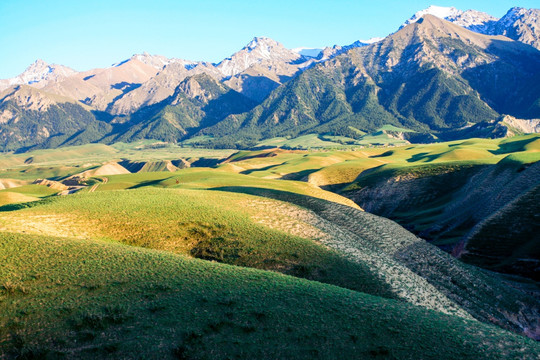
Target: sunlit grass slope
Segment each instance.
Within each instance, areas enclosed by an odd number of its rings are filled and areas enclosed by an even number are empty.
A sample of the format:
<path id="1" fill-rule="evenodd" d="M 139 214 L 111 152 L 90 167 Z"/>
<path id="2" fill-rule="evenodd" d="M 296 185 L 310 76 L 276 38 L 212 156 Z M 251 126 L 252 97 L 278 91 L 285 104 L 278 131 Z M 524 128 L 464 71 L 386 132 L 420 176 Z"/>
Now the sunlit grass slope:
<path id="1" fill-rule="evenodd" d="M 102 144 L 91 144 L 53 149 L 36 150 L 24 153 L 0 153 L 0 177 L 5 178 L 23 179 L 52 178 L 57 179 L 76 174 L 106 162 L 113 161 L 119 161 L 123 159 L 143 161 L 175 160 L 180 158 L 194 160 L 201 158 L 225 158 L 232 154 L 234 150 L 213 150 L 182 147 L 148 140 L 129 144 L 119 143 L 110 146 Z"/>
<path id="2" fill-rule="evenodd" d="M 507 291 L 504 284 L 483 274 L 472 274 L 455 260 L 442 256 L 437 250 L 395 224 L 362 212 L 349 200 L 303 182 L 263 179 L 215 170 L 186 169 L 175 173 L 146 173 L 109 176 L 106 184 L 99 185 L 95 192 L 50 198 L 43 202 L 1 208 L 0 227 L 3 231 L 20 232 L 79 238 L 112 240 L 130 245 L 162 250 L 208 260 L 278 272 L 389 298 L 396 298 L 428 308 L 471 318 L 468 312 L 487 322 L 486 311 L 503 326 L 513 329 L 516 325 L 506 319 L 521 309 L 513 305 L 513 299 L 522 297 L 522 302 L 529 304 L 531 299 L 518 291 Z M 413 264 L 395 255 L 405 251 L 424 259 Z M 107 186 L 128 185 L 124 190 L 107 190 Z M 504 301 L 492 300 L 493 293 L 504 294 Z M 449 284 L 441 274 L 451 274 L 453 282 Z M 529 312 L 524 313 L 525 321 L 529 321 Z M 461 291 L 473 285 L 475 290 Z"/>
<path id="3" fill-rule="evenodd" d="M 495 164 L 508 156 L 507 161 L 514 160 L 523 163 L 528 163 L 540 160 L 540 135 L 535 134 L 515 137 L 501 140 L 479 139 L 474 139 L 423 145 L 408 145 L 391 148 L 365 148 L 352 151 L 318 151 L 313 152 L 301 151 L 266 150 L 257 152 L 240 152 L 229 159 L 236 167 L 228 169 L 232 171 L 247 173 L 254 176 L 306 180 L 320 186 L 347 185 L 354 181 L 356 177 L 366 170 L 372 168 L 409 168 L 420 165 L 428 168 L 432 165 L 447 163 L 472 165 L 487 164 Z"/>
<path id="4" fill-rule="evenodd" d="M 0 191 L 0 206 L 9 204 L 29 202 L 34 201 L 56 194 L 59 191 L 50 188 L 44 185 L 24 185 L 22 186 L 1 190 Z"/>
<path id="5" fill-rule="evenodd" d="M 192 259 L 160 251 L 132 247 L 110 242 L 1 233 L 0 238 L 0 333 L 0 356 L 8 358 L 56 358 L 79 359 L 113 358 L 148 359 L 275 359 L 279 358 L 320 359 L 393 358 L 406 359 L 536 359 L 540 354 L 538 343 L 489 325 L 445 315 L 399 302 L 319 283 L 273 273 Z"/>
<path id="6" fill-rule="evenodd" d="M 39 200 L 39 198 L 19 193 L 13 192 L 7 190 L 4 190 L 0 191 L 0 206 L 6 205 L 9 204 L 22 203 L 34 201 Z"/>
<path id="7" fill-rule="evenodd" d="M 286 233 L 275 226 L 271 228 L 257 221 L 261 212 L 272 213 L 271 220 L 292 222 L 279 214 L 281 202 L 268 200 L 264 202 L 250 195 L 191 189 L 171 189 L 143 187 L 127 191 L 104 191 L 53 198 L 43 203 L 30 204 L 29 208 L 1 213 L 0 229 L 11 231 L 68 236 L 110 239 L 131 245 L 163 250 L 231 264 L 281 272 L 383 296 L 393 297 L 386 283 L 364 266 L 350 261 L 336 252 L 314 242 L 320 235 L 318 231 L 300 223 L 291 225 L 296 231 Z M 227 180 L 214 175 L 215 187 Z M 192 172 L 202 182 L 205 178 L 196 173 Z M 176 180 L 167 180 L 176 186 Z M 208 187 L 211 179 L 206 179 Z M 228 184 L 236 184 L 229 180 Z M 231 174 L 236 177 L 244 176 Z"/>

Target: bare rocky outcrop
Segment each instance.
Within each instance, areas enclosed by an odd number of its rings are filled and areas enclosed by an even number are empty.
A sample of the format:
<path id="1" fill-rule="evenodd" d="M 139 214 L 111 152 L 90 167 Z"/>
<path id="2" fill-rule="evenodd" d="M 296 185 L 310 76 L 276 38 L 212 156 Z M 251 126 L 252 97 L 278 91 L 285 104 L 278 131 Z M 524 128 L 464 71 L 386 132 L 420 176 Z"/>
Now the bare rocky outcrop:
<path id="1" fill-rule="evenodd" d="M 174 160 L 166 160 L 144 161 L 140 161 L 124 160 L 118 163 L 132 173 L 145 172 L 150 172 L 165 171 L 174 172 L 180 169 L 186 168 L 190 168 L 190 163 L 183 159 L 178 159 Z"/>
<path id="2" fill-rule="evenodd" d="M 46 179 L 38 179 L 33 182 L 33 184 L 42 185 L 46 186 L 52 189 L 60 191 L 68 190 L 69 187 L 64 184 L 60 182 L 55 181 Z"/>
<path id="3" fill-rule="evenodd" d="M 540 133 L 540 119 L 518 119 L 512 116 L 507 115 L 503 117 L 502 122 L 503 125 L 506 125 L 518 133 Z"/>
<path id="4" fill-rule="evenodd" d="M 0 179 L 0 190 L 8 189 L 22 186 L 27 184 L 27 181 L 20 180 L 16 179 Z"/>

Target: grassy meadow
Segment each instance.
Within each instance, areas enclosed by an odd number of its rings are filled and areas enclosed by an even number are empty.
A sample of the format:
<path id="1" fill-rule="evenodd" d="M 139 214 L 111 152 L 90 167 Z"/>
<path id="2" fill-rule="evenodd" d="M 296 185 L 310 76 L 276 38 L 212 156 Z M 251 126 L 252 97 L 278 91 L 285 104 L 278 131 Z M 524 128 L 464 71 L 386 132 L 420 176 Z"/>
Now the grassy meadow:
<path id="1" fill-rule="evenodd" d="M 161 251 L 150 250 L 103 241 L 72 239 L 2 233 L 1 249 L 3 290 L 0 294 L 2 327 L 0 349 L 5 357 L 44 358 L 175 358 L 179 359 L 274 358 L 369 358 L 482 359 L 535 358 L 540 350 L 532 341 L 485 324 L 446 315 L 398 302 L 320 283 L 277 274 L 194 259 Z"/>
<path id="2" fill-rule="evenodd" d="M 468 171 L 494 165 L 493 171 L 522 171 L 540 159 L 540 136 L 529 135 L 502 140 L 475 139 L 437 144 L 312 151 L 277 149 L 242 151 L 193 149 L 152 142 L 108 146 L 96 144 L 21 154 L 0 155 L 0 303 L 0 358 L 43 358 L 270 359 L 283 358 L 314 359 L 374 358 L 393 359 L 534 359 L 540 357 L 540 346 L 533 339 L 538 317 L 537 284 L 472 267 L 452 257 L 392 221 L 364 212 L 351 194 L 391 179 L 429 179 L 440 174 L 461 174 L 452 180 L 456 187 Z M 451 191 L 432 185 L 439 203 L 419 202 L 414 211 L 400 215 L 427 227 L 440 216 L 435 205 L 442 208 L 452 201 Z M 86 186 L 71 195 L 57 196 L 59 189 L 32 183 L 41 177 L 60 182 L 86 172 Z M 120 160 L 143 162 L 138 173 L 102 173 L 93 171 Z M 195 166 L 175 171 L 164 171 L 157 161 L 183 159 Z M 347 139 L 322 139 L 344 144 Z M 478 235 L 475 245 L 488 240 Z M 497 230 L 500 222 L 491 221 L 490 226 Z"/>

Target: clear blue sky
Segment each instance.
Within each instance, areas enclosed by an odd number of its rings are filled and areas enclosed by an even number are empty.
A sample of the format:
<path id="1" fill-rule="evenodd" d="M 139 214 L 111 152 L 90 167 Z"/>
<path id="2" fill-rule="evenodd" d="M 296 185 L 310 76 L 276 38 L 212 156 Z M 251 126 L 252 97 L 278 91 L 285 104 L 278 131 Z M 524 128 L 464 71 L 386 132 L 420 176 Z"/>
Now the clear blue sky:
<path id="1" fill-rule="evenodd" d="M 0 0 L 0 78 L 8 78 L 20 73 L 38 57 L 48 62 L 63 64 L 79 70 L 108 66 L 143 51 L 170 57 L 217 62 L 243 47 L 253 36 L 268 36 L 282 43 L 289 48 L 302 47 L 319 47 L 349 44 L 357 40 L 386 35 L 397 30 L 400 24 L 414 13 L 431 5 L 452 6 L 465 10 L 470 8 L 487 12 L 499 18 L 512 6 L 539 7 L 538 0 L 419 1 L 310 0 L 253 0 L 249 1 L 233 0 L 148 0 L 144 1 L 134 0 Z"/>

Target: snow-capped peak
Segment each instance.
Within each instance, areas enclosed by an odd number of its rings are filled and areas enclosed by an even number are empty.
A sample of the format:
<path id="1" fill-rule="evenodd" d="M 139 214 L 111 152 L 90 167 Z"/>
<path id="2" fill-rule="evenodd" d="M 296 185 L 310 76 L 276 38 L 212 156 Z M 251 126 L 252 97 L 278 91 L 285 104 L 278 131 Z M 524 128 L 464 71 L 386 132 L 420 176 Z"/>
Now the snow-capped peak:
<path id="1" fill-rule="evenodd" d="M 216 65 L 217 69 L 225 76 L 227 77 L 235 75 L 245 70 L 255 64 L 265 61 L 276 61 L 288 63 L 298 60 L 302 56 L 297 53 L 284 47 L 282 44 L 270 38 L 264 37 L 255 37 L 245 46 L 239 51 L 235 53 L 230 57 L 225 59 Z"/>
<path id="2" fill-rule="evenodd" d="M 56 80 L 60 78 L 66 77 L 76 73 L 76 71 L 68 67 L 62 65 L 50 64 L 41 59 L 37 59 L 36 61 L 27 67 L 23 73 L 13 78 L 7 79 L 6 86 L 26 84 L 28 85 L 40 83 L 49 80 Z"/>
<path id="3" fill-rule="evenodd" d="M 280 43 L 270 38 L 264 37 L 255 37 L 243 48 L 249 50 L 254 50 L 258 48 L 270 48 L 283 46 Z"/>
<path id="4" fill-rule="evenodd" d="M 401 28 L 405 26 L 416 22 L 425 15 L 429 14 L 451 22 L 470 30 L 481 33 L 488 33 L 493 25 L 498 19 L 486 13 L 475 10 L 469 10 L 465 11 L 451 7 L 447 7 L 433 6 L 433 5 L 425 9 L 417 12 L 401 26 Z"/>
<path id="5" fill-rule="evenodd" d="M 433 15 L 442 19 L 459 16 L 464 12 L 454 7 L 444 7 L 432 5 L 427 8 L 417 12 L 409 19 L 402 25 L 402 27 L 416 22 L 425 15 L 430 14 L 428 15 Z"/>

